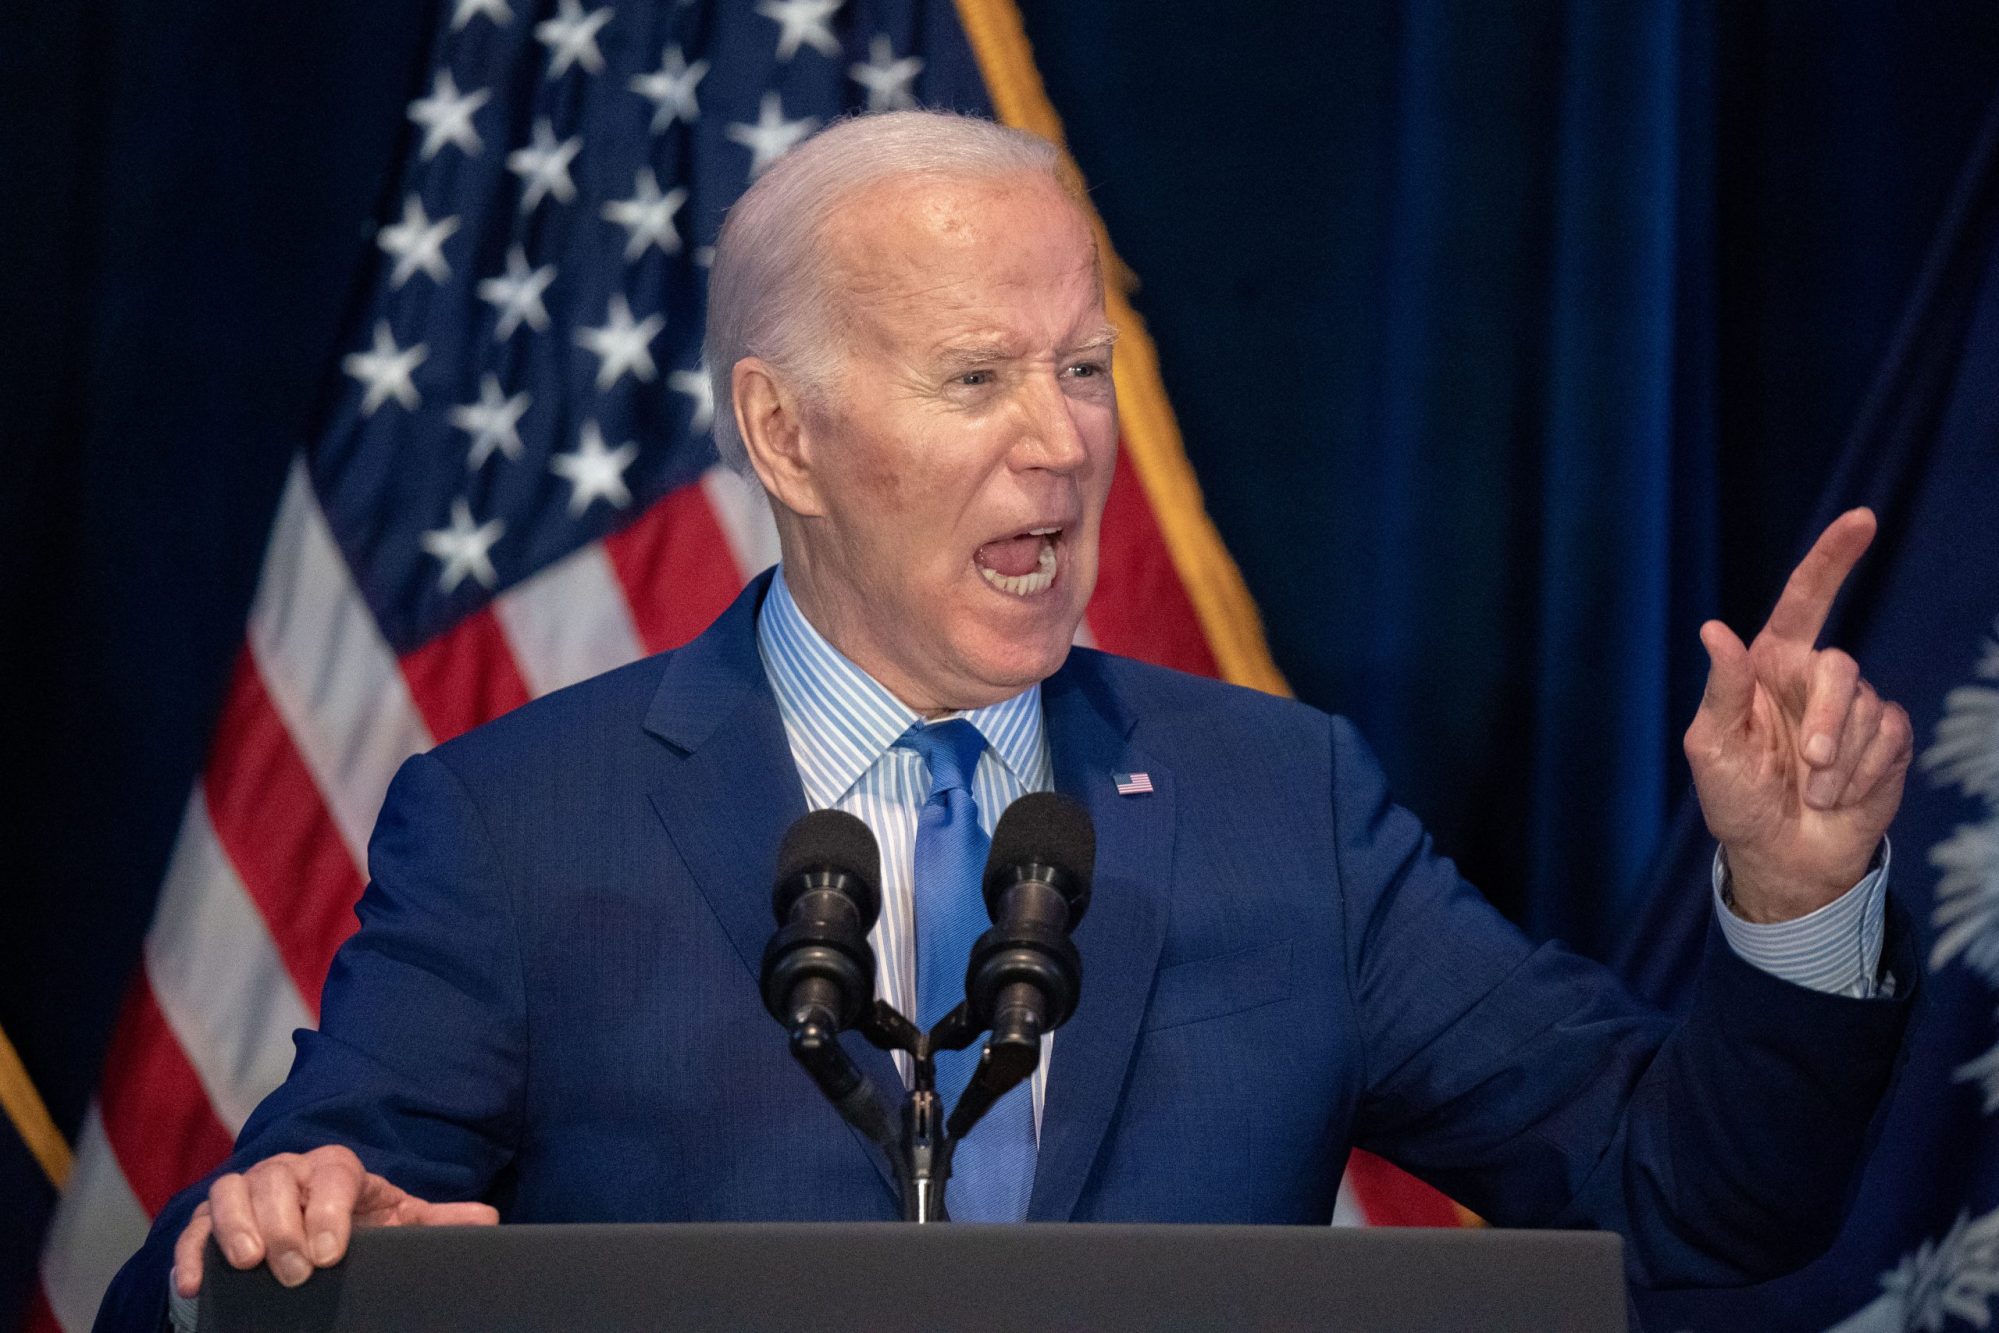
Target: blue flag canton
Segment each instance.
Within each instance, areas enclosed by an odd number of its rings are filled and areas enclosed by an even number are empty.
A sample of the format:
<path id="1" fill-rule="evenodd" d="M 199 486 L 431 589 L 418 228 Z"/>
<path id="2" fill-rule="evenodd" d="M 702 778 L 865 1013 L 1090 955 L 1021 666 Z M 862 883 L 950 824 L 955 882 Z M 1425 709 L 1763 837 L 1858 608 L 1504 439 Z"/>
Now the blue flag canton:
<path id="1" fill-rule="evenodd" d="M 338 394 L 308 460 L 316 491 L 363 596 L 396 651 L 413 649 L 515 582 L 610 532 L 713 463 L 711 383 L 701 357 L 707 266 L 726 209 L 783 150 L 839 115 L 920 105 L 990 114 L 990 104 L 952 4 L 808 0 L 703 3 L 450 0 L 443 6 L 426 86 L 408 106 L 409 131 L 397 202 L 377 233 L 377 270 L 341 362 Z"/>

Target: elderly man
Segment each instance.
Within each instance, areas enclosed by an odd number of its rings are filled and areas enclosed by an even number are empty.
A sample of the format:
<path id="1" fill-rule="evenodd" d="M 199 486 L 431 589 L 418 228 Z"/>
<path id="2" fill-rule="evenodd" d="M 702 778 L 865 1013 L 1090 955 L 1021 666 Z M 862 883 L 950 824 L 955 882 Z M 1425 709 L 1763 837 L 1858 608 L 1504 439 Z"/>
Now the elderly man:
<path id="1" fill-rule="evenodd" d="M 926 1020 L 961 982 L 974 912 L 943 896 L 1014 796 L 1052 787 L 1088 806 L 1100 841 L 1095 901 L 1076 937 L 1088 970 L 1083 1002 L 1036 1077 L 988 1115 L 951 1184 L 954 1212 L 989 1219 L 1326 1222 L 1350 1146 L 1384 1152 L 1502 1225 L 1604 1226 L 1624 1232 L 1634 1282 L 1740 1283 L 1801 1262 L 1828 1238 L 1896 1052 L 1916 971 L 1892 922 L 1883 960 L 1882 844 L 1911 751 L 1907 719 L 1815 640 L 1834 593 L 1872 534 L 1871 516 L 1848 514 L 1824 534 L 1751 647 L 1711 622 L 1712 680 L 1686 742 L 1709 823 L 1726 851 L 1699 1001 L 1680 1025 L 1643 1009 L 1593 964 L 1522 938 L 1434 853 L 1349 726 L 1308 707 L 1070 647 L 1092 585 L 1118 427 L 1099 255 L 1048 145 L 977 120 L 904 112 L 836 125 L 783 159 L 742 198 L 716 247 L 709 332 L 725 452 L 756 471 L 775 512 L 784 559 L 694 644 L 543 699 L 407 764 L 389 794 L 371 848 L 372 883 L 289 1079 L 249 1121 L 231 1162 L 169 1207 L 108 1298 L 104 1323 L 158 1324 L 169 1289 L 192 1296 L 210 1234 L 238 1267 L 265 1263 L 288 1285 L 339 1259 L 354 1225 L 512 1220 L 881 1219 L 898 1215 L 887 1165 L 818 1098 L 762 1009 L 753 972 L 769 928 L 768 878 L 781 832 L 809 807 L 851 810 L 879 835 L 887 909 L 876 937 L 884 992 Z M 848 1034 L 856 1059 L 887 1086 L 895 1069 Z"/>

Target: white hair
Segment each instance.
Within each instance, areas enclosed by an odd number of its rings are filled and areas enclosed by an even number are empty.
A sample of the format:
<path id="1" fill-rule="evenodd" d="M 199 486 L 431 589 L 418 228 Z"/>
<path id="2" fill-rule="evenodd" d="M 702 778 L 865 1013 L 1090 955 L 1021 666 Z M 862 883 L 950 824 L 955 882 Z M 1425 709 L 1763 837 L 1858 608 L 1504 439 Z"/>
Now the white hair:
<path id="1" fill-rule="evenodd" d="M 1066 188 L 1059 151 L 1039 137 L 979 117 L 916 109 L 841 119 L 782 156 L 733 204 L 716 243 L 710 275 L 704 357 L 712 382 L 716 407 L 713 432 L 723 462 L 747 472 L 746 450 L 733 411 L 732 370 L 746 356 L 762 358 L 812 393 L 830 381 L 837 346 L 827 330 L 838 304 L 822 233 L 837 209 L 857 193 L 888 178 L 920 174 L 980 180 L 1026 173 L 1043 173 Z"/>

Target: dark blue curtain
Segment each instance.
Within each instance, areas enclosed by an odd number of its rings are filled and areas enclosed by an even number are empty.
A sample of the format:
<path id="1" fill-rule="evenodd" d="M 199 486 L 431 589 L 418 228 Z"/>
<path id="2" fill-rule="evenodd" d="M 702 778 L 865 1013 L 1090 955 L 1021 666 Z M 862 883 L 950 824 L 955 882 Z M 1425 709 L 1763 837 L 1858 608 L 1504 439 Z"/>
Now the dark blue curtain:
<path id="1" fill-rule="evenodd" d="M 1205 372 L 1215 392 L 1182 401 L 1191 452 L 1268 618 L 1280 659 L 1303 696 L 1353 714 L 1382 749 L 1405 794 L 1532 928 L 1593 944 L 1634 883 L 1667 802 L 1673 610 L 1713 603 L 1711 449 L 1704 418 L 1681 432 L 1680 379 L 1705 377 L 1711 324 L 1681 317 L 1681 301 L 1706 302 L 1713 277 L 1705 194 L 1682 185 L 1707 176 L 1711 35 L 1697 6 L 1416 5 L 1321 13 L 1300 32 L 1269 22 L 1259 52 L 1209 51 L 1185 31 L 1178 66 L 1163 74 L 1101 8 L 1088 41 L 1070 33 L 1043 48 L 1117 52 L 1112 96 L 1085 96 L 1097 69 L 1048 71 L 1113 232 L 1148 285 L 1138 299 L 1158 325 L 1169 386 Z M 1193 100 L 1178 120 L 1219 139 L 1211 161 L 1156 133 L 1145 100 L 1162 86 Z M 1269 80 L 1249 106 L 1218 104 L 1215 69 L 1237 60 Z M 1169 209 L 1148 217 L 1144 191 L 1172 181 Z"/>
<path id="2" fill-rule="evenodd" d="M 1954 1225 L 1989 1233 L 1999 1221 L 1999 1077 L 1981 1073 L 1999 1054 L 1999 711 L 1999 390 L 1999 106 L 1997 101 L 1898 335 L 1822 500 L 1820 518 L 1865 503 L 1883 516 L 1885 539 L 1836 612 L 1831 635 L 1852 646 L 1881 690 L 1908 706 L 1917 736 L 1918 759 L 1894 830 L 1893 894 L 1908 916 L 1926 973 L 1900 1072 L 1878 1126 L 1878 1137 L 1842 1235 L 1825 1258 L 1788 1279 L 1739 1293 L 1685 1293 L 1658 1301 L 1651 1311 L 1661 1327 L 1824 1328 L 1866 1305 L 1866 1328 L 1937 1328 L 1947 1308 L 1968 1324 L 1991 1311 L 1991 1277 L 1981 1244 L 1937 1245 Z M 1708 849 L 1689 801 L 1664 848 L 1647 908 L 1623 949 L 1622 967 L 1644 993 L 1669 1005 L 1683 1002 L 1708 919 L 1681 889 L 1701 874 Z M 1947 735 L 1969 743 L 1953 761 Z M 1942 891 L 1946 871 L 1961 883 L 1955 893 Z M 1913 1280 L 1886 1283 L 1890 1271 Z"/>
<path id="3" fill-rule="evenodd" d="M 1207 497 L 1263 608 L 1279 662 L 1302 697 L 1353 715 L 1382 754 L 1399 790 L 1492 897 L 1535 932 L 1607 952 L 1638 910 L 1648 861 L 1687 781 L 1677 742 L 1705 677 L 1696 626 L 1715 613 L 1750 631 L 1773 600 L 1999 76 L 1999 9 L 1975 3 L 1909 9 L 1797 3 L 1411 2 L 1231 9 L 1176 3 L 1025 6 L 1046 79 L 1140 293 Z"/>
<path id="4" fill-rule="evenodd" d="M 1608 953 L 1640 913 L 1646 865 L 1685 783 L 1677 742 L 1702 674 L 1693 628 L 1716 609 L 1743 630 L 1760 620 L 1802 538 L 1999 78 L 1999 6 L 1980 0 L 1902 7 L 1808 1 L 1387 0 L 1223 6 L 1185 0 L 1025 1 L 1036 56 L 1112 233 L 1131 268 L 1209 504 L 1262 606 L 1279 662 L 1302 698 L 1357 717 L 1408 800 L 1499 903 L 1533 929 Z M 415 87 L 430 7 L 394 0 L 277 8 L 234 0 L 194 7 L 107 1 L 0 9 L 0 626 L 0 748 L 14 793 L 0 805 L 0 1016 L 69 1131 L 78 1124 L 243 620 L 273 496 L 320 392 Z M 47 1197 L 13 1205 L 0 1211 L 0 1325 L 28 1272 Z"/>

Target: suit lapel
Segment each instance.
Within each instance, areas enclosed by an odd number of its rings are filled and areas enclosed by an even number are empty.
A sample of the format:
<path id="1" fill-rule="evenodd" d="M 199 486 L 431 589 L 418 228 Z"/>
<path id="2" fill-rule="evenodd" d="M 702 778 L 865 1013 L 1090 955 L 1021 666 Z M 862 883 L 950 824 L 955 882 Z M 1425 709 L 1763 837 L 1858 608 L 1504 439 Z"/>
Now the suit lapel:
<path id="1" fill-rule="evenodd" d="M 1119 1101 L 1165 933 L 1175 822 L 1175 790 L 1171 775 L 1128 741 L 1133 724 L 1084 655 L 1072 654 L 1069 664 L 1043 685 L 1043 701 L 1058 790 L 1081 803 L 1091 814 L 1098 842 L 1092 903 L 1074 938 L 1084 966 L 1081 996 L 1076 1013 L 1055 1039 L 1034 1184 L 1027 1216 L 1030 1221 L 1066 1220 L 1072 1216 Z M 1115 792 L 1113 773 L 1148 772 L 1154 791 L 1123 798 Z"/>
<path id="2" fill-rule="evenodd" d="M 755 615 L 769 581 L 768 575 L 753 581 L 712 628 L 670 656 L 644 723 L 668 747 L 650 792 L 651 802 L 691 875 L 745 966 L 744 986 L 756 991 L 764 946 L 776 927 L 770 905 L 770 877 L 785 829 L 806 812 L 804 796 L 774 696 L 769 688 L 755 642 Z M 899 1100 L 902 1082 L 890 1058 L 851 1032 L 843 1039 L 866 1075 L 889 1097 Z M 892 1196 L 896 1189 L 891 1163 L 855 1132 Z M 774 1023 L 764 1035 L 775 1045 L 784 1039 Z"/>

